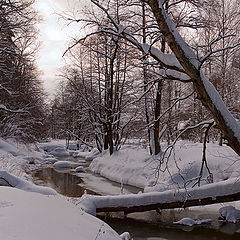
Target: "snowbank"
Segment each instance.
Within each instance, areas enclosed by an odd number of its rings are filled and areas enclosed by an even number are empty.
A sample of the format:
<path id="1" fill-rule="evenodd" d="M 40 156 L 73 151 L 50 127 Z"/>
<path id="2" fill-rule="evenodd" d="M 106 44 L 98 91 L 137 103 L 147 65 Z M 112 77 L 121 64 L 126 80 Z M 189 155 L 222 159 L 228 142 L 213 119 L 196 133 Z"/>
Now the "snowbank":
<path id="1" fill-rule="evenodd" d="M 40 193 L 46 195 L 57 195 L 57 192 L 54 190 L 50 188 L 46 187 L 38 186 L 30 182 L 23 180 L 22 179 L 11 174 L 5 171 L 0 171 L 0 185 L 3 185 L 12 187 L 24 190 L 29 192 L 33 192 Z"/>
<path id="2" fill-rule="evenodd" d="M 235 207 L 231 206 L 225 206 L 227 207 L 223 207 L 219 209 L 219 212 L 222 218 L 227 221 L 230 222 L 236 223 L 240 221 L 240 210 L 237 210 Z"/>
<path id="3" fill-rule="evenodd" d="M 145 149 L 127 147 L 123 147 L 120 151 L 114 152 L 112 156 L 109 156 L 109 153 L 107 151 L 102 157 L 98 157 L 93 160 L 90 165 L 89 168 L 92 172 L 97 173 L 113 181 L 129 185 L 137 186 L 138 187 L 143 188 L 148 185 L 148 181 L 150 181 L 151 175 L 149 175 L 150 172 L 148 171 L 151 164 L 151 157 L 147 153 Z"/>
<path id="4" fill-rule="evenodd" d="M 84 172 L 85 172 L 84 169 L 84 167 L 83 166 L 79 166 L 75 168 L 75 171 L 79 173 Z"/>
<path id="5" fill-rule="evenodd" d="M 31 176 L 26 173 L 27 172 L 35 169 L 39 167 L 44 159 L 45 153 L 44 155 L 43 151 L 40 151 L 36 145 L 30 144 L 27 145 L 19 143 L 14 140 L 8 139 L 10 140 L 5 140 L 0 138 L 0 170 L 4 170 L 14 175 L 26 180 L 30 180 Z"/>
<path id="6" fill-rule="evenodd" d="M 18 189 L 6 187 L 0 187 L 0 208 L 1 212 L 0 223 L 0 239 L 9 240 L 15 239 L 20 240 L 32 239 L 37 240 L 49 239 L 56 240 L 64 240 L 68 239 L 73 240 L 77 239 L 80 240 L 91 240 L 95 239 L 100 240 L 121 240 L 122 238 L 106 224 L 100 220 L 85 213 L 73 204 L 58 196 L 46 196 L 35 193 L 26 192 Z"/>
<path id="7" fill-rule="evenodd" d="M 87 161 L 92 161 L 92 160 L 102 154 L 98 151 L 98 149 L 96 148 L 94 148 L 89 152 L 76 151 L 73 153 L 73 157 L 79 157 L 83 158 Z"/>
<path id="8" fill-rule="evenodd" d="M 150 156 L 144 148 L 123 147 L 120 151 L 116 152 L 111 156 L 107 153 L 100 157 L 94 159 L 90 165 L 90 170 L 103 176 L 109 179 L 120 183 L 127 184 L 139 187 L 144 188 L 146 192 L 155 191 L 163 191 L 171 189 L 184 188 L 185 182 L 187 188 L 191 188 L 196 181 L 196 178 L 199 174 L 201 168 L 202 150 L 202 144 L 198 143 L 192 143 L 184 141 L 180 141 L 176 146 L 170 158 L 159 168 L 159 158 Z M 207 145 L 207 156 L 208 166 L 213 176 L 214 182 L 218 182 L 239 176 L 240 162 L 239 156 L 238 156 L 227 146 L 220 147 L 217 144 L 209 143 Z M 208 174 L 204 166 L 201 185 L 206 184 L 208 180 L 207 178 Z"/>
<path id="9" fill-rule="evenodd" d="M 71 168 L 71 162 L 69 161 L 58 161 L 54 163 L 53 166 L 53 167 L 58 168 Z"/>
<path id="10" fill-rule="evenodd" d="M 46 142 L 42 142 L 38 144 L 40 148 L 42 148 L 44 151 L 49 152 L 50 152 L 57 148 L 61 148 L 66 150 L 66 141 L 64 140 L 52 140 L 54 139 L 51 140 Z"/>
<path id="11" fill-rule="evenodd" d="M 47 164 L 53 164 L 57 162 L 58 160 L 54 157 L 46 157 L 44 162 L 42 163 Z"/>
<path id="12" fill-rule="evenodd" d="M 56 191 L 50 188 L 38 186 L 26 180 L 31 180 L 31 177 L 25 172 L 37 167 L 46 162 L 52 163 L 56 160 L 51 156 L 47 156 L 42 152 L 37 151 L 36 146 L 27 146 L 11 141 L 0 139 L 0 208 L 1 212 L 0 217 L 0 239 L 9 240 L 15 239 L 20 240 L 32 239 L 36 240 L 49 239 L 55 239 L 62 240 L 69 239 L 90 240 L 94 239 L 103 240 L 123 240 L 120 236 L 104 222 L 85 213 L 78 207 L 68 201 L 56 193 Z M 55 147 L 59 147 L 59 143 L 55 141 Z M 35 164 L 30 164 L 33 160 Z"/>

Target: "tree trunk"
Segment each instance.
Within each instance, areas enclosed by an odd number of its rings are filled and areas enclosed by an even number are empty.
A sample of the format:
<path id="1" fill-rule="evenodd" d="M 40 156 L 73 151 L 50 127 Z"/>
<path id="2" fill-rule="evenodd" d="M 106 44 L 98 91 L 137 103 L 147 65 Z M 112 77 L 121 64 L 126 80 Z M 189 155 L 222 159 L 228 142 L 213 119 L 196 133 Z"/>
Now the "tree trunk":
<path id="1" fill-rule="evenodd" d="M 225 138 L 228 142 L 231 148 L 240 156 L 240 129 L 238 124 L 226 107 L 223 102 L 221 98 L 212 84 L 207 80 L 203 74 L 200 69 L 200 63 L 197 56 L 182 38 L 174 26 L 174 24 L 167 15 L 160 3 L 162 1 L 154 0 L 149 0 L 148 3 L 151 8 L 161 32 L 164 36 L 170 48 L 173 52 L 185 71 L 192 80 L 193 78 L 193 85 L 198 95 L 198 97 L 202 103 L 211 113 L 214 119 L 221 130 Z"/>
<path id="2" fill-rule="evenodd" d="M 157 87 L 157 90 L 155 102 L 155 106 L 154 113 L 155 113 L 154 120 L 154 135 L 153 133 L 154 141 L 154 150 L 155 150 L 154 154 L 156 155 L 161 151 L 159 135 L 160 116 L 161 110 L 161 101 L 162 95 L 163 79 L 159 79 Z"/>

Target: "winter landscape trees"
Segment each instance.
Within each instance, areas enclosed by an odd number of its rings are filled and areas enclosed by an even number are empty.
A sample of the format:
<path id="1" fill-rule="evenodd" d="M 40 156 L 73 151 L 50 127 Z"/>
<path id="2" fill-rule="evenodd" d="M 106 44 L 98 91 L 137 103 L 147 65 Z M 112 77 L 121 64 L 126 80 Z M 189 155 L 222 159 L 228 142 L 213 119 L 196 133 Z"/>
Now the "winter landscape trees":
<path id="1" fill-rule="evenodd" d="M 35 214 L 40 214 L 38 207 L 44 208 L 43 204 L 34 200 L 47 201 L 61 217 L 61 222 L 53 223 L 53 234 L 58 234 L 57 229 L 65 224 L 65 214 L 70 217 L 75 217 L 75 222 L 87 220 L 86 224 L 69 226 L 70 234 L 80 236 L 83 229 L 85 234 L 82 239 L 120 239 L 118 235 L 99 221 L 93 225 L 93 231 L 88 231 L 95 218 L 88 218 L 84 211 L 93 214 L 97 212 L 122 211 L 126 214 L 137 211 L 157 210 L 173 208 L 236 201 L 240 200 L 239 170 L 240 139 L 239 44 L 240 11 L 237 0 L 211 0 L 207 1 L 189 0 L 86 0 L 86 6 L 69 13 L 58 14 L 61 20 L 65 19 L 67 24 L 74 22 L 80 25 L 80 30 L 69 42 L 69 46 L 62 50 L 65 66 L 59 68 L 58 77 L 62 80 L 57 89 L 55 95 L 47 102 L 44 91 L 41 86 L 40 75 L 36 62 L 37 54 L 39 48 L 36 25 L 40 21 L 32 0 L 1 0 L 0 5 L 0 185 L 4 186 L 1 191 L 0 208 L 15 207 L 24 211 L 27 203 L 36 203 Z M 32 180 L 32 171 L 44 167 L 53 171 L 63 171 L 71 180 L 72 174 L 77 181 L 69 181 L 74 185 L 88 185 L 101 194 L 98 188 L 102 183 L 108 195 L 114 193 L 106 187 L 113 186 L 119 196 L 90 196 L 82 191 L 79 199 L 67 198 L 68 202 L 49 197 L 40 197 L 36 194 L 19 193 L 17 189 L 56 195 L 55 191 L 30 184 L 20 178 Z M 13 232 L 19 228 L 24 240 L 27 233 L 22 226 L 22 213 L 15 219 L 15 211 L 7 210 L 4 214 L 7 220 L 13 223 Z M 98 174 L 120 184 L 111 184 L 92 173 Z M 235 209 L 233 221 L 240 221 L 239 211 Z M 133 185 L 135 189 L 124 192 L 124 185 Z M 220 210 L 225 218 L 230 208 Z M 6 220 L 0 227 L 7 229 L 8 222 Z M 42 138 L 53 138 L 46 141 L 36 142 Z M 127 234 L 123 234 L 121 239 L 130 239 Z M 65 210 L 62 215 L 60 209 L 68 205 Z M 25 211 L 31 220 L 31 211 Z M 26 142 L 36 143 L 27 147 Z M 132 191 L 140 194 L 125 194 Z M 18 202 L 17 194 L 23 199 Z M 79 229 L 76 233 L 72 229 Z M 7 237 L 9 233 L 4 230 Z"/>
<path id="2" fill-rule="evenodd" d="M 170 145 L 178 135 L 196 141 L 202 141 L 203 126 L 213 118 L 218 128 L 212 129 L 212 139 L 217 140 L 220 130 L 223 137 L 232 148 L 239 154 L 239 127 L 236 119 L 239 119 L 239 108 L 237 102 L 239 102 L 239 86 L 237 74 L 238 44 L 238 12 L 235 1 L 212 1 L 208 2 L 188 1 L 98 1 L 91 0 L 92 7 L 84 10 L 79 19 L 68 16 L 68 20 L 80 22 L 86 28 L 88 33 L 79 39 L 74 40 L 66 52 L 65 56 L 71 59 L 70 69 L 75 69 L 75 80 L 82 82 L 83 88 L 78 84 L 80 93 L 84 91 L 82 103 L 88 104 L 88 111 L 84 111 L 81 117 L 91 122 L 91 139 L 95 139 L 99 150 L 108 148 L 112 154 L 114 148 L 118 146 L 123 136 L 134 136 L 134 128 L 125 128 L 142 122 L 138 128 L 140 135 L 145 138 L 146 132 L 151 154 L 156 154 L 160 153 L 160 138 L 165 138 Z M 63 75 L 69 84 L 72 80 Z M 236 99 L 235 104 L 230 103 L 232 98 Z M 184 36 L 184 40 L 179 33 L 180 31 Z M 215 86 L 219 91 L 215 91 Z"/>
<path id="3" fill-rule="evenodd" d="M 36 58 L 36 53 L 38 48 L 37 39 L 37 32 L 35 25 L 38 20 L 37 14 L 33 8 L 33 1 L 15 1 L 5 0 L 0 2 L 0 89 L 1 93 L 0 98 L 0 135 L 3 137 L 16 137 L 25 141 L 34 141 L 42 135 L 40 128 L 43 129 L 44 116 L 43 91 L 39 79 L 39 73 L 35 62 Z"/>

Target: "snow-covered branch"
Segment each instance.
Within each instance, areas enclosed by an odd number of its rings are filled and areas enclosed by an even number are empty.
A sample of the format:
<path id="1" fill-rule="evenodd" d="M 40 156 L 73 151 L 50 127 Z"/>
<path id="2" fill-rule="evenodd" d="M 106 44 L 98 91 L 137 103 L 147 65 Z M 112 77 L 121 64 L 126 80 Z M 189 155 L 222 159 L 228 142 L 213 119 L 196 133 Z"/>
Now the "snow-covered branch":
<path id="1" fill-rule="evenodd" d="M 227 34 L 229 35 L 221 36 L 221 35 L 219 36 L 215 39 L 211 41 L 209 45 L 210 51 L 206 54 L 200 58 L 200 60 L 201 64 L 202 64 L 213 55 L 220 52 L 224 52 L 224 51 L 233 49 L 239 46 L 240 45 L 239 41 L 235 44 L 231 46 L 227 46 L 223 48 L 215 49 L 213 49 L 213 45 L 217 42 L 226 38 L 233 37 L 237 36 L 234 34 Z"/>
<path id="2" fill-rule="evenodd" d="M 12 92 L 10 91 L 5 87 L 1 84 L 0 85 L 0 90 L 4 90 L 6 92 L 10 95 L 12 95 Z"/>
<path id="3" fill-rule="evenodd" d="M 201 68 L 201 63 L 197 56 L 187 43 L 183 39 L 177 30 L 175 25 L 167 14 L 162 5 L 163 1 L 153 0 L 149 0 L 148 4 L 151 8 L 160 29 L 162 33 L 165 37 L 166 41 L 178 60 L 181 65 L 191 79 L 194 79 L 193 84 L 198 96 L 202 103 L 212 114 L 214 119 L 224 135 L 230 145 L 234 151 L 240 155 L 240 129 L 236 121 L 230 112 L 229 112 L 219 94 L 214 87 L 204 75 L 200 68 Z"/>
<path id="4" fill-rule="evenodd" d="M 5 112 L 18 113 L 26 113 L 26 111 L 22 109 L 14 110 L 7 108 L 5 105 L 1 104 L 0 105 L 0 110 L 7 111 Z"/>

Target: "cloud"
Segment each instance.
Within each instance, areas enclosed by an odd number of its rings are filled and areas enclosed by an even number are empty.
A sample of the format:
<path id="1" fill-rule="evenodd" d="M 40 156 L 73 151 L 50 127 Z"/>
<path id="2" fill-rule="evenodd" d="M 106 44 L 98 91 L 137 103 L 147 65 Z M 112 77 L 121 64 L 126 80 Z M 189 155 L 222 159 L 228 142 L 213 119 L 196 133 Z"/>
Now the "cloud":
<path id="1" fill-rule="evenodd" d="M 49 94 L 53 94 L 56 90 L 58 84 L 61 80 L 59 76 L 58 75 L 58 67 L 54 66 L 44 65 L 42 65 L 42 69 L 44 72 L 44 73 L 41 77 L 42 83 L 43 81 L 43 86 L 47 91 Z"/>
<path id="2" fill-rule="evenodd" d="M 41 48 L 39 52 L 39 58 L 37 62 L 40 69 L 43 73 L 42 79 L 45 87 L 48 92 L 53 92 L 57 82 L 56 77 L 58 68 L 64 65 L 64 62 L 62 58 L 62 53 L 66 50 L 67 42 L 70 40 L 71 36 L 76 35 L 79 30 L 79 26 L 77 24 L 68 26 L 60 19 L 58 14 L 67 9 L 73 7 L 76 1 L 56 0 L 36 0 L 36 8 L 39 12 L 43 19 L 43 20 L 38 26 L 40 33 L 39 39 L 41 43 Z"/>

